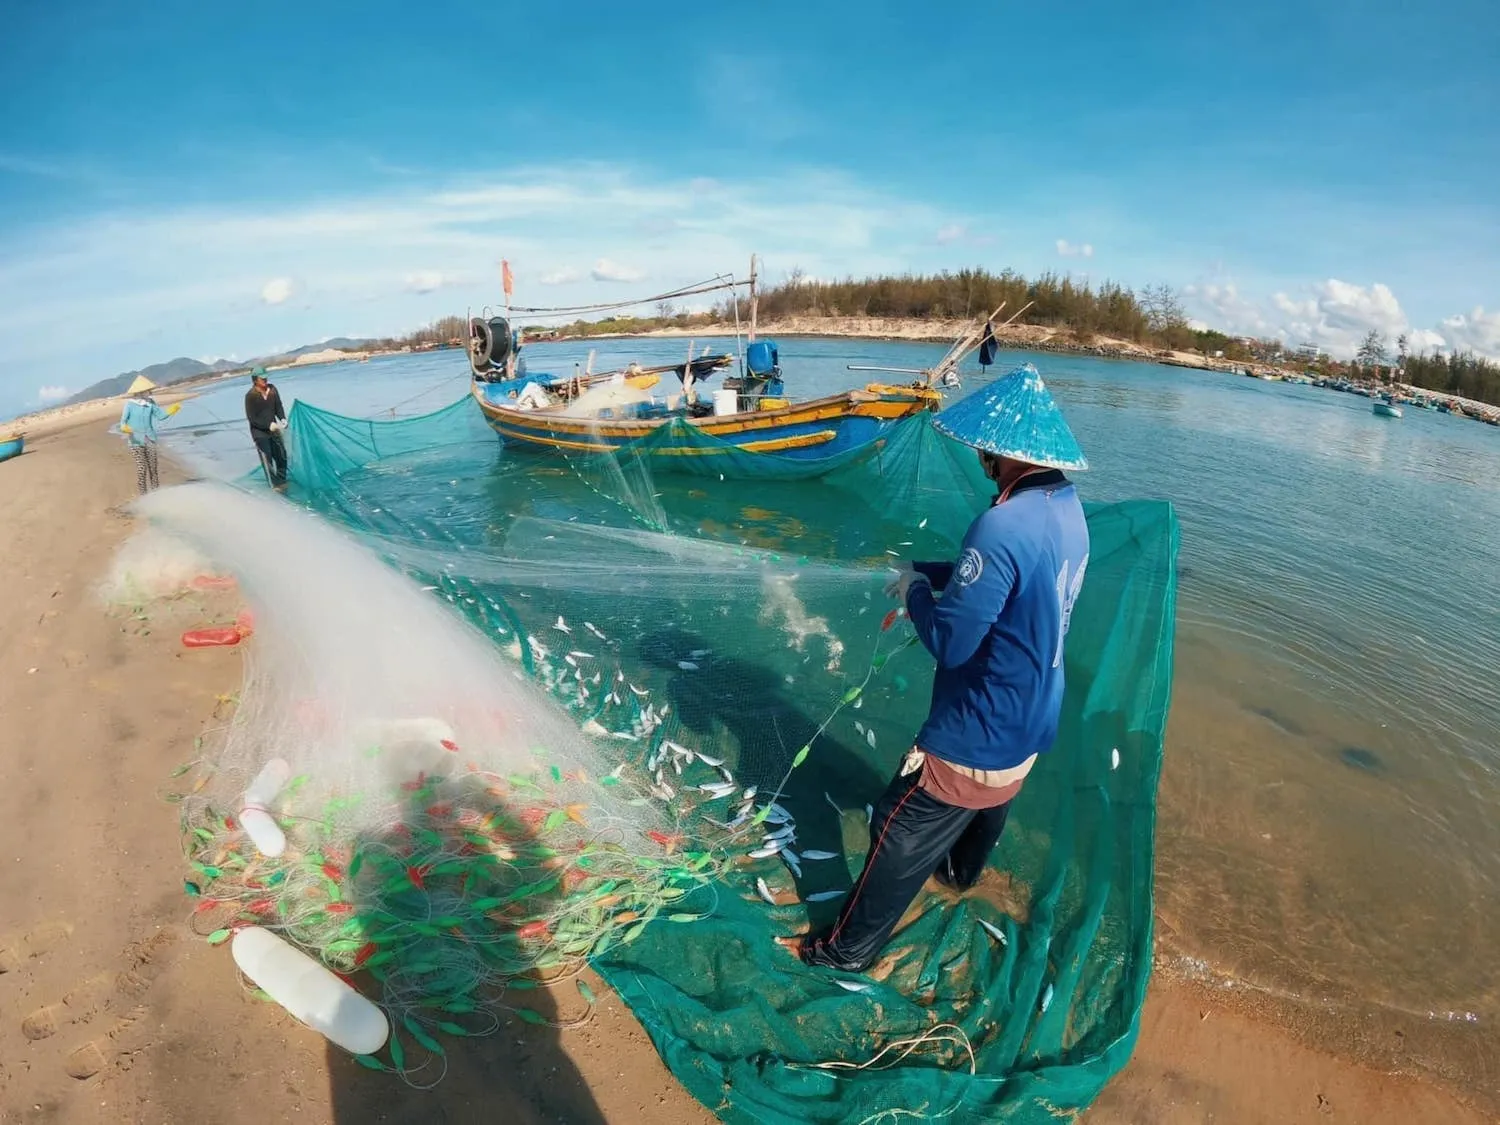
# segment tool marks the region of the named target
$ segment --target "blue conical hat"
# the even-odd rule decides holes
[[[939,412],[933,423],[935,429],[973,448],[1034,465],[1069,470],[1086,470],[1088,462],[1036,368],[1029,363]]]

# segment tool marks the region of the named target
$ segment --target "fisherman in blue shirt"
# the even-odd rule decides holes
[[[910,563],[887,589],[903,604],[921,641],[937,662],[929,714],[894,779],[873,811],[868,857],[836,923],[827,933],[803,939],[799,952],[804,963],[861,972],[873,963],[907,908],[930,876],[960,891],[974,886],[1002,833],[1011,803],[1039,754],[1048,751],[1056,736],[1064,688],[1063,647],[1072,608],[1082,586],[1089,553],[1088,532],[1078,494],[1063,472],[1087,468],[1083,454],[1036,369],[1028,364],[939,413],[933,427],[978,451],[984,472],[1000,490],[988,509],[971,524],[954,564]]]

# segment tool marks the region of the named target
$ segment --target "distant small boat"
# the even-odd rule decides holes
[[[1377,399],[1372,404],[1373,414],[1379,416],[1399,419],[1403,417],[1403,410],[1397,405],[1388,401]]]
[[[0,442],[0,461],[4,461],[19,455],[23,452],[25,436],[18,436],[13,438]]]

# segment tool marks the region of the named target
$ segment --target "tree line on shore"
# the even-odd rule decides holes
[[[826,281],[809,278],[798,269],[758,293],[758,318],[763,323],[802,317],[834,317],[971,321],[1005,304],[1001,319],[1020,313],[1018,323],[1056,329],[1063,344],[1087,349],[1103,336],[1158,350],[1191,351],[1230,361],[1287,362],[1280,340],[1238,337],[1190,324],[1179,293],[1167,284],[1153,285],[1135,290],[1108,280],[1095,284],[1050,272],[1031,280],[1013,271],[962,270]],[[1399,378],[1415,386],[1500,405],[1500,365],[1471,353],[1407,354],[1405,337],[1399,338],[1393,363],[1379,334],[1371,332],[1352,363],[1320,355],[1306,365],[1322,375],[1380,379]],[[654,316],[614,316],[557,327],[526,326],[521,331],[526,338],[573,337],[638,333],[666,327],[688,328],[747,322],[748,306],[744,296],[723,300],[708,311],[692,312],[665,301],[657,302]],[[464,342],[467,332],[465,319],[453,316],[381,345],[414,346]]]

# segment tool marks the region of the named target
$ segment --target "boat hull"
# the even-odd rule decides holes
[[[1400,419],[1403,415],[1401,408],[1388,403],[1376,401],[1373,405],[1373,413],[1378,416]]]
[[[682,427],[677,433],[718,440],[648,443],[641,449],[654,459],[702,462],[742,452],[774,454],[790,460],[818,460],[845,453],[875,440],[890,424],[924,411],[937,409],[942,397],[929,388],[873,386],[773,409],[691,419],[667,418],[643,420],[570,417],[551,410],[524,410],[490,401],[485,390],[496,385],[475,382],[472,393],[488,424],[507,442],[518,447],[560,452],[615,453],[635,446],[670,426]]]
[[[21,454],[24,448],[24,437],[17,437],[4,441],[0,441],[0,461],[4,461]]]

